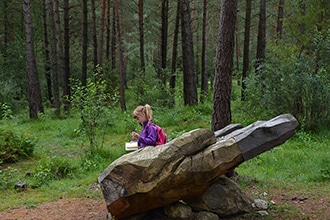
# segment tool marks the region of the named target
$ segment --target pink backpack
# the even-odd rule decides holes
[[[167,141],[167,136],[163,129],[159,126],[155,124],[155,125],[157,129],[158,135],[156,143],[156,146],[159,145],[165,144]]]

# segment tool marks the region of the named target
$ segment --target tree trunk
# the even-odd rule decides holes
[[[246,99],[246,82],[247,74],[249,70],[249,64],[250,60],[249,58],[250,48],[249,50],[250,42],[250,36],[251,16],[251,6],[252,0],[246,0],[245,22],[244,42],[243,62],[242,78],[241,99],[243,101],[247,100]]]
[[[118,59],[120,78],[120,99],[121,107],[122,111],[126,111],[125,90],[125,75],[124,70],[125,72],[124,65],[123,56],[121,38],[120,28],[119,17],[118,0],[114,0],[114,8],[115,24],[117,36],[116,35],[118,48],[117,47],[118,55]]]
[[[8,13],[9,15],[8,8],[8,3],[7,1],[3,1],[3,12],[4,29],[4,33],[3,31],[4,37],[4,46],[5,50],[3,50],[4,52],[3,57],[6,64],[7,56],[7,51],[6,49],[8,48],[9,36],[8,37],[9,31],[9,24]]]
[[[92,19],[92,27],[93,43],[93,58],[94,68],[96,67],[98,63],[97,56],[97,39],[96,22],[95,5],[95,0],[91,0]]]
[[[60,115],[60,106],[59,87],[58,78],[57,49],[55,27],[55,20],[54,11],[53,0],[49,0],[48,2],[49,20],[50,27],[51,45],[50,44],[51,48],[52,70],[53,87],[54,101],[53,105],[54,109],[54,113],[57,115]]]
[[[113,4],[113,15],[112,19],[113,17],[112,24],[112,31],[111,48],[111,63],[112,65],[111,64],[112,69],[115,69],[116,67],[116,27],[115,23],[116,23],[115,11],[115,7]]]
[[[266,0],[260,0],[260,12],[259,16],[258,35],[257,47],[256,62],[256,74],[263,74],[261,70],[260,72],[261,65],[263,64],[265,58],[266,40]],[[261,75],[261,82],[264,77],[264,76]]]
[[[206,97],[208,94],[208,81],[207,62],[207,53],[206,49],[207,41],[206,31],[207,27],[207,0],[204,0],[203,11],[203,16],[202,35],[202,63],[201,82],[201,91],[200,100],[203,104]]]
[[[277,37],[278,39],[282,39],[283,27],[284,10],[284,8],[285,0],[279,0],[278,10],[277,23],[276,31],[277,33]]]
[[[62,32],[60,22],[59,8],[59,4],[58,0],[55,0],[55,17],[56,29],[58,38],[58,43],[59,55],[61,63],[62,75],[62,87],[63,97],[64,111],[67,112],[69,111],[69,107],[67,90],[66,73],[66,61],[64,56],[63,47],[63,43]]]
[[[301,90],[299,91],[301,92],[297,92],[297,96],[296,96],[293,104],[294,106],[294,115],[298,115],[296,116],[303,115],[305,110],[305,108],[302,95],[303,93],[303,89],[301,88],[297,88],[298,91]],[[305,0],[299,0],[299,11],[301,16],[306,16],[306,5]],[[298,25],[298,31],[300,35],[304,35],[304,34],[306,30],[305,24],[303,22],[299,22]],[[304,43],[300,50],[298,57],[301,59],[301,53],[303,52],[304,48]],[[297,40],[297,45],[301,45],[301,42],[299,38]],[[300,73],[302,72],[300,71],[299,71]],[[309,114],[312,115],[312,114],[313,113]]]
[[[82,77],[81,75],[82,86],[86,86],[87,80],[87,58],[88,40],[88,13],[87,0],[83,0],[83,5],[82,12],[83,10],[82,28],[82,50]]]
[[[108,0],[107,3],[107,10],[106,15],[107,13],[106,20],[107,18],[106,27],[106,56],[107,60],[110,60],[110,38],[111,22],[111,15],[110,17],[111,11],[111,0]]]
[[[167,58],[167,46],[168,26],[168,12],[169,8],[168,7],[169,1],[167,0],[162,0],[161,15],[162,22],[161,27],[161,68],[159,72],[160,73],[159,78],[163,83],[165,86],[167,78],[166,76]]]
[[[198,101],[197,98],[197,91],[195,71],[194,56],[193,45],[193,41],[191,25],[190,13],[189,0],[182,0],[181,11],[181,19],[182,41],[182,55],[184,82],[184,105],[196,105]]]
[[[46,0],[44,0],[42,1],[43,25],[44,45],[44,64],[45,76],[47,88],[47,98],[51,104],[53,104],[52,89],[51,71],[50,62],[50,54],[49,47],[48,30],[47,13],[47,9]]]
[[[235,55],[236,59],[235,65],[236,63],[235,77],[237,81],[237,85],[241,86],[241,77],[239,73],[240,73],[239,62],[240,64],[240,56],[241,56],[240,52],[241,48],[240,43],[240,35],[241,37],[240,28],[239,19],[236,19],[235,34],[235,38],[236,56]]]
[[[69,81],[71,76],[70,73],[70,35],[69,16],[69,0],[64,0],[64,64],[62,80],[63,82],[63,96],[66,97],[64,100],[64,111],[67,112],[69,111],[69,103],[66,98],[70,98],[71,94],[70,82]]]
[[[219,130],[231,123],[231,107],[230,103],[231,97],[232,80],[233,62],[234,52],[235,32],[235,28],[237,9],[237,0],[222,0],[221,3],[220,20],[216,63],[216,67],[214,87],[213,107],[212,120],[212,130],[214,131]]]
[[[98,48],[97,53],[97,57],[98,63],[101,67],[103,64],[103,51],[104,33],[104,26],[105,16],[106,0],[102,0],[101,3],[101,8],[100,21],[99,36],[97,48]]]
[[[29,114],[30,118],[38,118],[38,112],[44,112],[42,102],[41,93],[38,75],[37,71],[36,58],[35,58],[32,28],[30,13],[30,0],[22,0],[22,4],[24,19],[25,32],[26,36],[26,49],[27,67],[28,89]]]
[[[174,35],[173,40],[172,59],[172,64],[171,71],[172,73],[170,79],[170,88],[173,90],[172,93],[174,96],[174,92],[176,80],[177,59],[178,47],[178,41],[180,22],[180,15],[181,1],[179,0],[177,3],[177,7],[175,23]]]
[[[139,29],[140,41],[140,58],[141,68],[143,72],[145,71],[145,67],[144,50],[144,28],[143,9],[144,5],[143,4],[143,0],[139,0],[138,5],[139,24]]]

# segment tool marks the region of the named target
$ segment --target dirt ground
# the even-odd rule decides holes
[[[75,198],[64,198],[54,202],[41,203],[32,208],[27,208],[25,207],[7,210],[0,212],[0,219],[4,220],[83,220],[91,219],[94,220],[106,220],[107,210],[103,199]],[[238,219],[281,219],[304,220],[330,220],[330,195],[309,195],[304,192],[299,192],[285,191],[281,189],[268,189],[269,193],[260,196],[266,196],[268,201],[271,203],[268,213],[271,214],[266,218],[255,215],[247,217],[247,216]],[[255,196],[261,192],[251,188],[246,193],[251,196],[251,198]]]

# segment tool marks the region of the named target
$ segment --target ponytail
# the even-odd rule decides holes
[[[148,124],[149,126],[152,121],[152,113],[151,106],[148,104],[144,105],[146,106],[138,106],[133,112],[133,116],[134,118],[138,116],[145,116],[148,122]]]
[[[144,106],[145,110],[145,114],[146,118],[148,120],[148,124],[149,126],[152,121],[152,112],[151,108],[149,104],[147,104]]]

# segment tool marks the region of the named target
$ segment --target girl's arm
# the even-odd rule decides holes
[[[157,140],[158,135],[157,128],[155,126],[151,125],[147,127],[145,135],[141,134],[139,140],[138,139],[139,146],[143,147],[148,146],[155,146],[155,144]]]

